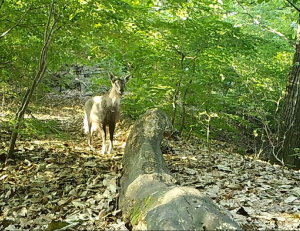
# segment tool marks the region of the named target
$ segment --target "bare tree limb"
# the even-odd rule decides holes
[[[300,9],[293,4],[290,0],[286,0],[290,5],[300,13]]]
[[[2,0],[2,2],[0,4],[0,9],[1,9],[4,3],[4,0]]]
[[[50,10],[48,20],[46,26],[44,37],[44,44],[46,44],[46,40],[50,38],[48,36],[49,26],[51,22],[51,17],[53,13],[54,7],[54,2],[53,0],[50,8]]]
[[[5,61],[7,62],[0,63],[0,68],[6,68],[6,65],[9,64],[13,63],[13,61]]]
[[[260,26],[264,29],[281,37],[284,39],[295,49],[296,47],[295,43],[285,36],[285,35],[278,31],[263,24],[247,11],[247,9],[238,1],[236,1],[241,8],[242,8],[244,12],[242,13],[248,16],[253,19],[256,24]],[[286,0],[288,1],[290,0]]]
[[[9,29],[0,35],[0,39],[4,37],[6,35],[21,23],[25,17],[31,9],[31,5],[28,9],[19,20],[18,22]],[[5,0],[2,0],[2,2],[0,6],[0,9],[2,5],[4,1]]]
[[[193,80],[192,78],[191,78],[186,89],[185,89],[182,102],[183,102],[182,105],[181,122],[181,125],[179,131],[179,135],[181,136],[183,130],[185,125],[186,113],[186,98],[187,94],[191,87]],[[193,73],[192,75],[196,74],[195,73],[196,60],[200,52],[200,50],[197,50],[197,52],[195,56],[192,61],[193,61],[193,66],[192,73]]]
[[[57,18],[53,17],[54,14],[54,0],[52,0],[48,19],[45,30],[44,44],[40,55],[39,68],[36,74],[31,86],[26,93],[25,97],[23,99],[22,104],[16,114],[15,120],[16,122],[12,133],[8,152],[7,159],[14,159],[13,152],[14,154],[14,149],[16,140],[18,135],[18,131],[21,125],[21,123],[24,117],[25,111],[26,111],[32,95],[35,89],[43,77],[47,67],[47,54],[51,39],[55,30],[54,30],[58,18]],[[53,18],[53,22],[51,26],[50,25],[52,20],[52,16]]]

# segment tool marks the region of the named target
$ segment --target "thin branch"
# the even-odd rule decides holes
[[[44,41],[45,44],[49,43],[51,38],[54,33],[60,29],[61,29],[61,26],[60,26],[54,30],[55,27],[57,23],[59,18],[61,17],[63,10],[59,13],[57,17],[54,16],[53,19],[53,23],[51,27],[49,26],[51,21],[51,17],[53,13],[54,15],[54,1],[52,1],[51,8],[49,16],[46,27]],[[50,32],[49,30],[50,27]]]
[[[0,36],[0,40],[2,38],[6,35],[21,23],[24,18],[28,13],[31,9],[31,5],[28,9],[19,20],[16,24],[9,29]],[[1,4],[3,4],[4,0],[3,0]],[[0,5],[0,9],[1,7],[3,5]]]
[[[51,19],[52,15],[54,15],[54,0],[52,0],[50,11],[48,19],[46,26],[44,40],[44,46],[41,53],[40,62],[40,67],[42,67],[40,70],[40,76],[37,80],[36,85],[38,85],[42,78],[46,70],[47,66],[46,61],[47,57],[47,53],[48,49],[52,36],[56,31],[60,29],[60,27],[59,26],[56,30],[55,28],[56,24],[62,13],[62,10],[60,13],[57,17],[53,16],[53,22],[51,26],[50,27]]]
[[[248,12],[246,8],[238,1],[236,1],[241,8],[242,8],[244,12],[243,14],[247,15],[254,20],[255,23],[263,28],[268,31],[272,33],[276,34],[284,39],[295,49],[296,47],[295,43],[288,38],[280,32],[279,32],[272,28],[268,27],[265,25],[264,25]],[[288,1],[290,0],[286,0]]]
[[[290,0],[285,0],[293,7],[300,13],[300,9],[293,4]]]
[[[51,18],[54,10],[54,1],[52,1],[50,9],[49,15],[46,26],[44,37],[44,44],[46,44],[48,39],[50,38],[48,37],[50,37],[48,33],[49,33],[48,31],[50,26],[49,26],[51,22]]]
[[[13,63],[13,61],[5,61],[7,62],[0,63],[0,68],[2,65],[3,69],[7,64]]]
[[[257,24],[258,25],[265,29],[266,30],[272,33],[276,34],[284,39],[285,39],[295,50],[296,46],[293,41],[292,41],[280,32],[279,32],[272,28],[266,26],[262,24],[255,18],[250,14],[248,13],[244,13],[253,19]]]
[[[0,3],[0,10],[3,5],[5,0],[1,0],[3,1]]]

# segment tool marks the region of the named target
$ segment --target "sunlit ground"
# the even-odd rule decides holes
[[[68,99],[62,98],[49,98],[43,107],[32,104],[29,108],[32,112],[25,115],[25,125],[18,138],[16,145],[17,160],[13,165],[5,166],[2,162],[0,170],[0,204],[2,213],[0,215],[0,229],[43,229],[54,230],[57,224],[59,228],[67,227],[77,229],[126,229],[126,222],[122,220],[120,211],[116,204],[118,192],[117,180],[121,173],[122,167],[121,161],[129,131],[122,128],[131,126],[120,123],[115,131],[114,149],[112,154],[101,155],[102,142],[98,134],[94,134],[93,148],[89,147],[83,129],[83,109],[84,99]],[[242,156],[235,153],[236,147],[220,141],[212,141],[210,150],[206,147],[205,143],[193,138],[191,142],[168,140],[169,147],[164,157],[172,173],[181,185],[195,188],[214,200],[217,204],[229,210],[233,217],[245,230],[272,230],[276,229],[289,230],[299,229],[300,219],[300,175],[299,171],[283,169],[278,166],[273,166],[265,162]],[[10,105],[0,113],[0,131],[1,137],[0,153],[5,153],[8,147],[12,125],[8,122],[13,118],[17,108]]]

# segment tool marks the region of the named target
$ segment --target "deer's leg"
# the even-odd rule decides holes
[[[89,137],[88,135],[89,140],[88,141],[90,146],[91,146],[93,133],[95,131],[98,129],[98,124],[93,122],[90,122],[89,125],[89,135],[88,133]]]
[[[105,150],[106,150],[105,146],[106,140],[106,127],[107,126],[103,125],[101,126],[100,127],[100,131],[102,138],[102,144],[103,142],[102,147],[102,154],[105,154]]]
[[[93,129],[94,129],[91,122],[90,124],[89,122],[88,127],[88,143],[90,147],[92,142]]]
[[[92,125],[90,121],[89,122],[87,114],[85,114],[84,121],[84,125],[85,133],[87,133],[88,137],[88,144],[90,147],[91,143],[91,131],[92,133],[91,129]]]
[[[115,123],[111,123],[109,126],[110,140],[108,153],[110,154],[113,148],[113,136],[115,128]]]
[[[91,146],[92,135],[90,131],[88,134],[88,145]]]

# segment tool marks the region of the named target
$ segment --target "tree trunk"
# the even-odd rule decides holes
[[[182,132],[185,126],[186,112],[186,100],[187,94],[190,88],[192,83],[192,78],[189,82],[189,83],[184,93],[182,102],[182,106],[181,121],[181,125],[179,129],[179,136],[183,135],[182,134]]]
[[[26,111],[32,95],[35,89],[38,85],[44,75],[47,65],[47,54],[50,43],[50,41],[54,32],[55,24],[56,26],[57,18],[61,16],[60,15],[55,18],[54,11],[54,0],[53,0],[50,7],[50,11],[46,27],[45,29],[44,42],[43,49],[42,47],[39,63],[39,67],[38,71],[30,88],[26,93],[26,94],[23,99],[22,103],[17,113],[16,112],[15,123],[14,128],[12,133],[8,152],[7,157],[7,159],[13,159],[16,157],[13,155],[14,151],[15,144],[18,135],[19,129],[23,120],[25,112]],[[50,25],[52,17],[53,16],[54,16],[52,25]]]
[[[177,186],[173,177],[167,167],[160,149],[160,145],[164,134],[171,134],[172,130],[171,122],[165,113],[158,109],[153,109],[147,111],[134,125],[128,138],[123,159],[123,174],[121,178],[120,205],[125,220],[129,219],[134,229],[161,230],[223,230],[228,229],[237,230],[241,230],[235,222],[228,216],[228,212],[221,209],[208,198],[204,196],[197,190],[193,188]]]
[[[179,95],[181,85],[183,77],[183,73],[181,73],[180,80],[179,78],[178,82],[176,86],[176,89],[173,96],[173,103],[172,101],[173,109],[173,115],[171,121],[172,125],[174,125],[176,119],[177,107],[177,103]],[[184,68],[183,64],[185,57],[185,55],[181,52],[176,49],[174,50],[181,56],[180,67],[182,71]]]
[[[196,61],[199,51],[198,51],[196,55],[193,59],[193,67],[192,71],[193,73],[192,77],[189,82],[184,94],[182,102],[182,106],[181,121],[181,125],[179,130],[179,134],[181,137],[182,133],[182,132],[185,126],[186,112],[186,100],[187,94],[189,90],[191,87],[196,70]],[[190,133],[192,130],[193,129],[190,129]]]
[[[299,151],[294,150],[300,148],[300,64],[300,26],[298,22],[298,27],[296,49],[294,56],[293,65],[290,72],[287,80],[286,93],[282,109],[281,120],[279,131],[279,135],[278,139],[280,142],[276,153],[271,157],[271,161],[276,163],[281,161],[285,165],[289,167],[294,168],[300,169],[300,156]],[[294,154],[297,152],[298,156]]]

